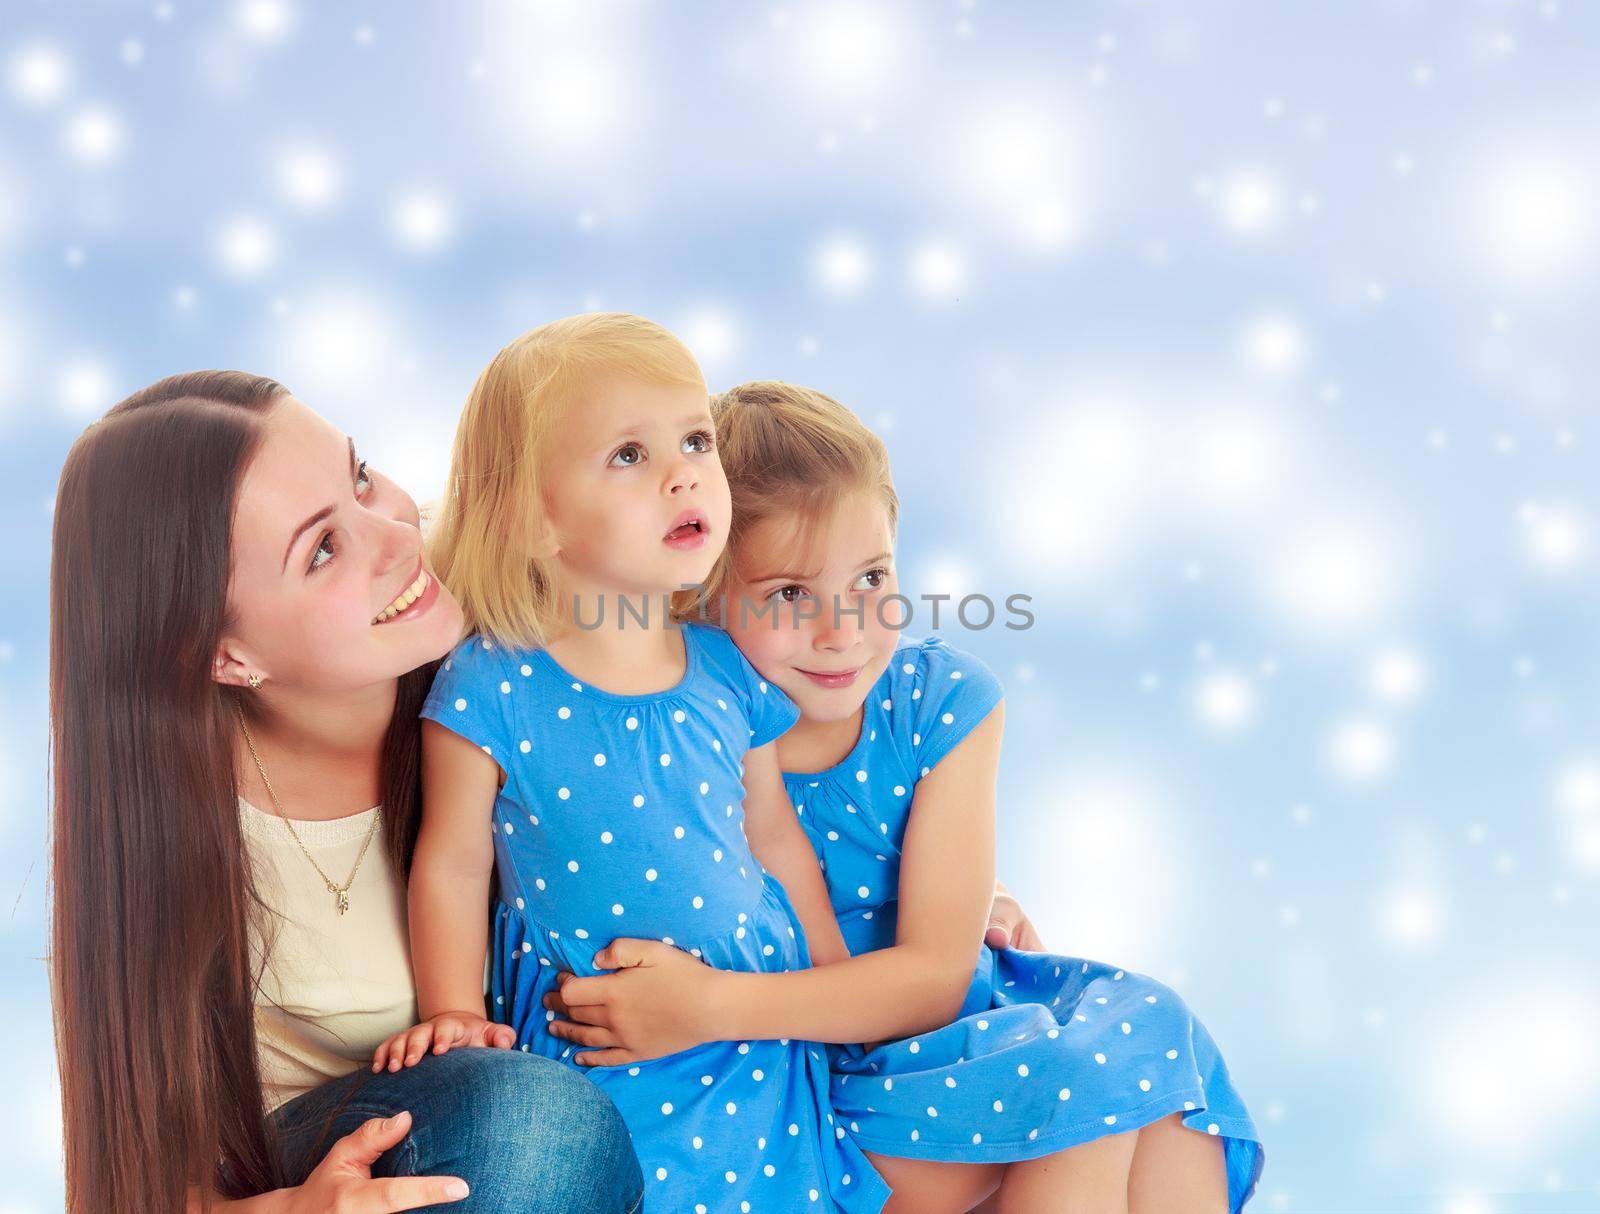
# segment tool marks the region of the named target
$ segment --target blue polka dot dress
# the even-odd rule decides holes
[[[723,631],[694,621],[683,627],[687,671],[675,688],[647,695],[614,695],[570,676],[545,650],[510,650],[471,636],[453,652],[437,676],[421,713],[484,748],[506,773],[492,813],[498,877],[492,917],[490,1011],[516,1030],[519,1047],[576,1065],[574,1046],[546,1031],[552,1016],[541,1004],[560,970],[593,976],[595,953],[617,936],[662,939],[721,969],[752,972],[787,971],[810,965],[804,935],[784,889],[754,860],[743,831],[742,757],[786,731],[799,716],[791,700],[761,679]],[[612,1098],[629,1126],[646,1178],[646,1208],[663,1211],[880,1211],[889,1189],[835,1119],[829,1104],[829,1075],[824,1047],[788,1039],[714,1043],[628,1067],[580,1068]]]
[[[1232,1210],[1238,1211],[1254,1190],[1263,1162],[1258,1134],[1211,1036],[1172,989],[1138,974],[1084,959],[1012,950],[995,951],[984,945],[960,1016],[944,1028],[877,1047],[829,1046],[834,1112],[859,1145],[887,1155],[959,1162],[1002,1162],[1036,1157],[1181,1112],[1187,1127],[1224,1138]],[[900,854],[915,786],[995,707],[1003,691],[984,663],[935,636],[920,640],[903,636],[889,665],[866,699],[860,738],[846,759],[823,773],[785,773],[786,787],[825,870],[831,900],[852,955],[895,942]]]

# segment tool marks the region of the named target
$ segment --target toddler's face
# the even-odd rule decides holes
[[[708,395],[703,387],[655,384],[620,374],[593,382],[559,430],[546,468],[545,497],[567,594],[656,595],[705,581],[725,545],[731,516],[729,490],[716,450]],[[615,620],[616,604],[606,604],[606,620]]]
[[[886,667],[898,640],[902,606],[882,601],[899,590],[893,563],[893,538],[885,508],[875,494],[860,493],[843,500],[833,517],[817,525],[809,558],[796,552],[794,519],[765,520],[742,538],[722,598],[727,629],[752,665],[793,699],[806,718],[823,723],[852,717]]]

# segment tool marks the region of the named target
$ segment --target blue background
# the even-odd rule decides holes
[[[0,16],[0,512],[8,539],[0,611],[0,1012],[10,1090],[0,1113],[0,1212],[59,1209],[59,1134],[45,972],[47,568],[52,491],[64,452],[88,420],[132,389],[179,369],[231,365],[273,375],[354,435],[364,454],[425,501],[442,485],[455,415],[477,371],[506,340],[548,318],[599,307],[639,311],[676,329],[699,354],[714,389],[755,377],[791,379],[835,394],[887,437],[905,510],[898,559],[906,592],[1033,596],[1033,629],[942,630],[990,663],[1008,688],[999,864],[1053,948],[1145,970],[1179,987],[1218,1038],[1269,1144],[1259,1210],[1479,1213],[1600,1210],[1595,1118],[1600,1109],[1600,704],[1596,704],[1595,255],[1600,239],[1600,16],[1573,0],[1039,3],[461,3],[437,6],[279,0],[119,4],[7,0]]]

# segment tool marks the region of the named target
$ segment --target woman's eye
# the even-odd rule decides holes
[[[608,466],[633,467],[644,460],[644,451],[637,443],[629,443],[617,451],[610,460]]]
[[[356,491],[358,496],[363,496],[371,488],[372,480],[367,462],[363,460],[358,463],[356,478]]]
[[[701,430],[687,436],[684,441],[685,450],[690,453],[706,453],[714,448],[714,438],[709,432]]]
[[[323,536],[313,554],[310,566],[310,571],[314,572],[322,568],[334,558],[334,550],[332,544],[332,533],[328,532]]]

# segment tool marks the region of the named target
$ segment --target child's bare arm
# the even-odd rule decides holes
[[[492,812],[500,781],[499,765],[475,744],[431,720],[422,721],[423,770],[423,813],[409,881],[408,908],[411,949],[419,1006],[419,1025],[382,1042],[374,1056],[373,1070],[413,1065],[425,1052],[440,1053],[458,1045],[510,1047],[516,1034],[507,1026],[486,1022],[482,985],[488,938],[488,904],[494,853],[491,832]]]
[[[817,856],[804,832],[785,789],[773,742],[746,753],[744,764],[746,834],[757,861],[782,884],[804,928],[813,965],[823,965],[846,959],[849,955],[833,911]]]
[[[614,1065],[655,1057],[707,1040],[784,1037],[829,1042],[871,1042],[917,1034],[947,1024],[961,1008],[981,943],[994,889],[995,788],[1004,715],[1001,702],[917,785],[902,854],[897,942],[892,946],[807,970],[756,974],[715,970],[658,941],[618,940],[596,962],[619,972],[564,980],[559,995],[546,996],[546,1006],[573,1019],[552,1022],[550,1031],[589,1048],[574,1059],[583,1064]]]
[[[898,893],[899,909],[896,945],[813,970],[773,975],[718,974],[724,1035],[731,1037],[788,1037],[837,1042],[875,1041],[926,1031],[952,1020],[963,1001],[983,936],[994,888],[995,787],[1004,715],[1002,702],[917,785],[903,847]]]

